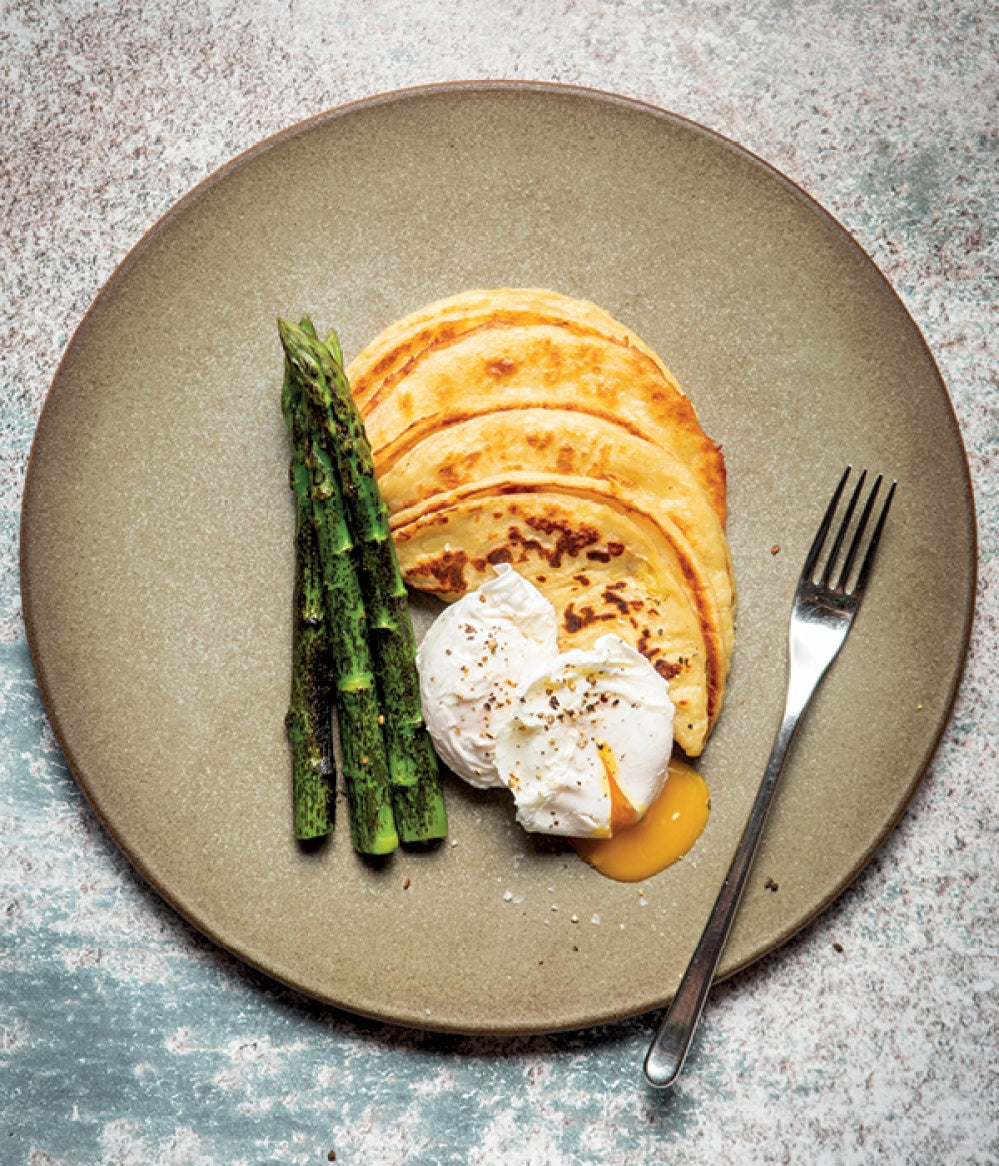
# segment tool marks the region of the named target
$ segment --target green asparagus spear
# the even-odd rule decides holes
[[[291,697],[285,722],[292,753],[293,785],[293,823],[295,838],[305,841],[329,834],[334,827],[335,783],[331,725],[332,708],[329,696],[329,646],[324,616],[322,579],[305,456],[307,429],[305,400],[286,363],[282,408],[293,446],[289,477],[296,503],[296,573],[294,599],[293,659]]]
[[[292,362],[326,432],[327,444],[337,452],[337,464],[350,526],[359,554],[360,571],[369,623],[369,636],[384,716],[396,824],[403,842],[421,842],[445,836],[448,827],[438,763],[423,718],[415,660],[416,650],[407,597],[389,527],[388,514],[376,480],[370,445],[344,373],[339,342],[334,332],[319,344],[311,328],[299,329],[298,347],[288,344]]]
[[[350,808],[353,847],[361,853],[386,854],[395,849],[399,842],[392,811],[390,774],[381,727],[377,690],[367,638],[367,622],[358,578],[352,559],[352,544],[329,453],[322,446],[318,430],[312,427],[310,457],[313,487],[313,505],[324,577],[335,684],[337,717],[340,731],[341,757]]]
[[[307,394],[303,393],[309,421],[304,453],[309,472],[312,509],[322,573],[337,717],[340,731],[342,765],[350,810],[352,839],[355,850],[368,854],[387,854],[399,844],[392,811],[391,784],[367,632],[367,620],[335,464]],[[278,322],[295,383],[301,392],[303,384],[286,331],[293,326]]]

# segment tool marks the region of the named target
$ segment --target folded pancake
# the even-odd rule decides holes
[[[378,479],[395,528],[411,520],[432,505],[447,504],[458,494],[501,495],[513,485],[522,492],[529,488],[594,498],[639,515],[656,527],[670,546],[664,553],[675,558],[692,602],[705,621],[705,635],[718,641],[722,685],[733,647],[735,595],[727,542],[719,520],[689,468],[672,454],[614,424],[589,415],[554,409],[523,409],[486,415],[439,428],[416,444],[405,456],[384,464]]]
[[[691,757],[700,754],[723,695],[712,677],[711,654],[698,613],[692,608],[683,580],[663,553],[662,543],[644,523],[601,501],[538,491],[472,498],[431,509],[395,527],[393,532],[401,569],[408,584],[450,602],[487,580],[495,563],[508,562],[543,591],[560,615],[560,640],[563,647],[588,647],[601,635],[611,630],[642,652],[669,682],[677,712],[673,731],[676,741]]]
[[[510,323],[500,312],[471,327],[415,349],[392,374],[373,382],[365,371],[379,364],[378,358],[363,355],[350,364],[351,374],[362,383],[356,391],[379,474],[383,466],[398,461],[428,435],[459,420],[519,409],[542,407],[573,411],[616,425],[663,448],[689,466],[722,523],[725,519],[725,467],[720,448],[703,432],[692,404],[652,356],[632,342],[622,343],[587,329],[573,330],[562,323],[536,322]]]
[[[392,323],[370,342],[348,367],[347,374],[355,397],[362,408],[380,386],[394,383],[411,359],[423,351],[490,322],[525,325],[544,323],[560,326],[580,334],[596,334],[623,345],[637,348],[654,361],[667,379],[679,389],[672,375],[655,352],[635,333],[592,302],[574,298],[546,289],[503,288],[487,290],[471,290],[433,302]]]

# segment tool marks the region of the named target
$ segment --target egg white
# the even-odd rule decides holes
[[[506,563],[494,567],[494,577],[444,610],[427,631],[416,656],[425,721],[439,756],[454,773],[476,788],[504,787],[495,763],[496,738],[503,724],[510,718],[518,690],[539,660],[557,656],[557,617],[553,607],[536,588]]]

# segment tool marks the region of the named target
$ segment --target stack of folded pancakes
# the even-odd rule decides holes
[[[676,710],[674,740],[690,756],[699,755],[721,708],[733,645],[735,592],[725,531],[726,483],[722,450],[702,431],[693,406],[659,358],[640,338],[595,305],[539,289],[471,291],[434,303],[388,327],[353,360],[346,371],[366,425],[406,584],[451,602],[492,575],[492,564],[509,562],[551,601],[560,617],[560,648],[588,647],[601,635],[613,631],[641,651],[667,680]]]

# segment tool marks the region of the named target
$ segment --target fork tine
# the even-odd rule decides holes
[[[820,554],[842,493],[852,469],[849,465],[843,474],[826,511],[807,556],[802,571],[802,578],[811,578],[815,566]]]
[[[883,480],[883,475],[878,474],[863,510],[847,555],[839,580],[838,586],[845,589],[858,551],[860,546],[862,537],[870,517]]]
[[[866,468],[861,473],[838,529],[834,543],[821,579],[821,586],[829,586],[831,581],[833,572],[861,492],[865,482],[867,473]],[[846,571],[840,577],[841,581],[846,579]]]
[[[897,481],[893,480],[888,491],[860,569],[853,593],[862,597],[865,588],[868,580],[887,515],[895,493]]]

